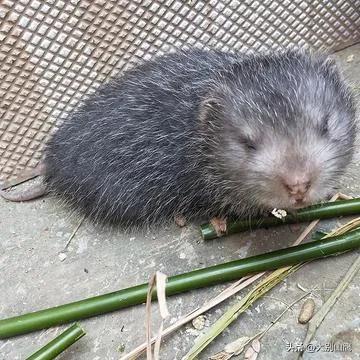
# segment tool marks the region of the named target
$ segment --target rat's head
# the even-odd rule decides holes
[[[227,189],[227,199],[246,203],[249,208],[272,209],[272,208],[295,209],[320,201],[332,193],[341,175],[352,158],[355,136],[355,112],[352,99],[338,72],[334,63],[324,56],[311,56],[303,52],[288,52],[281,54],[247,58],[242,62],[235,65],[221,76],[212,94],[203,103],[202,118],[211,129],[209,151],[215,163],[209,169],[217,174],[211,179]]]

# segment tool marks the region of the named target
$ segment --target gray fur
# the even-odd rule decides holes
[[[312,185],[305,203],[317,202],[329,194],[352,157],[355,133],[353,100],[336,67],[325,55],[314,55],[301,51],[290,51],[260,55],[243,55],[193,49],[163,56],[147,62],[104,85],[65,120],[47,145],[45,162],[47,174],[45,181],[49,191],[59,196],[97,221],[135,225],[152,224],[171,219],[178,213],[190,218],[234,215],[238,216],[251,215],[273,208],[294,208],[279,179],[297,174],[311,174]]]

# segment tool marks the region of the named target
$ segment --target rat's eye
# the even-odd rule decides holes
[[[319,128],[320,132],[320,135],[325,137],[329,135],[329,115],[326,115],[322,120]]]
[[[247,137],[240,136],[240,141],[243,145],[248,151],[256,151],[257,149],[257,147],[254,141]]]

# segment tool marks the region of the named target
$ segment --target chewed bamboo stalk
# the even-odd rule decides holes
[[[286,224],[290,224],[304,222],[308,222],[317,219],[326,219],[334,217],[360,214],[360,198],[355,198],[357,199],[343,200],[315,205],[299,210],[292,214],[288,213],[286,217],[280,219],[274,216],[256,219],[246,220],[237,220],[228,222],[226,228],[226,232],[220,235],[218,235],[213,225],[209,223],[201,226],[201,231],[202,237],[206,240],[241,232],[253,229],[271,227]]]

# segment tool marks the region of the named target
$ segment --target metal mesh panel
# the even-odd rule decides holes
[[[251,0],[181,1],[162,0],[150,1],[137,0],[127,1],[98,0],[94,1],[76,0],[50,0],[46,1],[32,0],[2,0],[0,7],[0,177],[13,178],[22,168],[34,166],[39,160],[42,147],[57,120],[61,119],[77,102],[107,78],[157,53],[162,53],[177,47],[189,46],[215,47],[225,50],[237,49],[248,50],[260,50],[292,45],[310,45],[317,48],[324,47],[337,50],[360,40],[360,0],[351,1],[335,0],[331,1],[277,0],[255,1]]]

